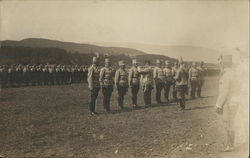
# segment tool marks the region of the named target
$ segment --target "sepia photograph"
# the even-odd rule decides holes
[[[64,158],[244,158],[249,158],[249,0],[243,0],[60,0],[0,0],[0,158],[29,158],[33,157]]]

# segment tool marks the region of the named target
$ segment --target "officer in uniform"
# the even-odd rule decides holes
[[[102,68],[100,72],[100,79],[99,79],[102,90],[103,96],[103,104],[104,108],[108,113],[110,110],[110,99],[113,91],[114,77],[114,73],[112,69],[111,68],[110,61],[107,57],[105,60],[105,67]]]
[[[156,60],[156,64],[157,64],[153,71],[153,77],[155,82],[156,90],[156,102],[158,103],[162,103],[161,98],[161,92],[162,90],[165,86],[165,76],[163,68],[160,60]]]
[[[225,55],[222,57],[221,66],[221,77],[219,81],[219,95],[217,99],[216,106],[216,108],[217,114],[221,115],[226,133],[226,139],[227,139],[225,151],[232,151],[234,146],[234,120],[238,107],[239,97],[237,100],[233,100],[234,96],[237,96],[238,91],[237,82],[234,81],[235,73],[231,68],[232,62],[232,56],[230,55]]]
[[[199,67],[197,68],[199,73],[198,81],[197,88],[197,96],[200,97],[201,97],[201,91],[203,84],[204,86],[205,78],[205,73],[204,62],[201,62]]]
[[[195,99],[195,95],[198,82],[199,78],[197,77],[199,77],[199,73],[197,68],[196,67],[196,63],[194,62],[193,61],[192,66],[189,70],[189,78],[188,80],[191,86],[191,94],[190,92],[191,99]]]
[[[173,86],[173,77],[172,70],[170,64],[168,60],[165,61],[165,66],[167,66],[163,69],[165,76],[166,80],[165,80],[164,95],[167,102],[169,102],[169,94],[171,86],[172,84]]]
[[[185,69],[184,67],[182,57],[179,61],[179,68],[178,68],[174,77],[176,86],[177,96],[178,101],[181,108],[183,111],[185,108],[185,99],[186,87],[188,83],[188,74]]]
[[[151,105],[151,93],[153,89],[153,71],[151,67],[150,66],[150,61],[146,61],[143,69],[139,71],[142,74],[141,79],[143,95],[145,106],[147,107]]]
[[[123,61],[119,61],[119,69],[116,71],[115,76],[115,84],[117,88],[118,94],[118,106],[122,109],[124,109],[123,103],[124,99],[125,94],[126,95],[128,88],[128,74],[126,70],[125,69],[125,62]]]
[[[134,107],[138,106],[137,101],[137,97],[140,85],[139,78],[140,74],[138,68],[138,63],[136,59],[133,59],[132,61],[132,65],[134,65],[130,68],[129,72],[129,76],[128,81],[130,89],[131,87],[132,99],[132,103],[133,107]]]
[[[174,101],[177,101],[177,93],[175,84],[175,80],[173,80],[173,89],[172,94]],[[178,62],[175,62],[173,67],[172,68],[172,73],[173,77],[176,75],[178,67]]]
[[[87,77],[88,82],[88,86],[91,93],[91,100],[89,106],[90,114],[93,115],[97,114],[95,110],[96,102],[99,92],[100,88],[99,75],[100,77],[100,70],[98,68],[98,59],[97,57],[93,57],[92,65],[89,67],[88,72],[88,79]]]

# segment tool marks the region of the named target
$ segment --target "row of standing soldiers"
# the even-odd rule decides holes
[[[193,63],[191,68],[187,68],[182,59],[175,63],[172,68],[169,61],[165,61],[165,67],[162,61],[158,60],[156,62],[156,67],[151,67],[150,61],[146,61],[144,67],[139,67],[136,59],[132,59],[132,67],[128,70],[126,69],[126,65],[124,61],[118,61],[119,69],[116,70],[112,69],[109,58],[105,59],[105,66],[99,70],[98,66],[99,60],[96,56],[93,59],[93,64],[89,67],[88,72],[88,84],[91,94],[91,99],[89,107],[90,109],[90,114],[93,115],[97,114],[95,110],[96,102],[100,89],[103,94],[103,104],[104,108],[108,113],[110,110],[110,100],[115,84],[118,94],[118,106],[122,109],[124,108],[123,101],[126,94],[129,88],[131,89],[132,97],[132,104],[134,107],[138,106],[137,101],[137,95],[141,86],[143,93],[144,102],[146,107],[151,105],[151,93],[154,88],[156,89],[156,103],[162,103],[161,98],[161,93],[164,88],[164,95],[167,102],[169,102],[169,94],[171,86],[173,86],[173,95],[174,101],[178,102],[182,110],[185,109],[185,97],[188,93],[188,85],[190,85],[191,93],[191,98],[195,98],[196,93],[201,98],[201,89],[204,82],[204,76],[205,70],[203,67],[205,63],[201,62],[198,68],[196,64],[197,63]]]
[[[80,83],[86,81],[87,81],[87,75],[88,71],[87,66],[83,65],[53,65],[48,64],[44,65],[24,65],[18,64],[20,65],[1,65],[0,68],[0,86],[4,88],[9,87],[29,86],[30,85],[59,85],[63,84]]]

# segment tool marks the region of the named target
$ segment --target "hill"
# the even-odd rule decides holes
[[[65,42],[54,40],[45,39],[37,38],[30,38],[19,41],[15,41],[11,40],[1,41],[1,45],[3,46],[22,47],[44,48],[54,47],[58,47],[64,49],[69,52],[72,53],[76,52],[80,54],[89,54],[93,53],[98,52],[101,54],[107,54],[107,53],[111,55],[123,54],[133,56],[146,54],[145,52],[134,49],[129,48],[115,47],[108,47],[100,46],[89,44],[84,44],[69,42]]]
[[[197,46],[181,45],[160,45],[148,44],[136,43],[116,42],[94,42],[91,44],[96,44],[102,46],[110,46],[110,45],[118,47],[126,47],[136,49],[147,52],[147,53],[152,54],[159,54],[173,58],[178,58],[182,57],[185,61],[203,61],[207,63],[217,63],[217,60],[221,52],[218,51],[214,49]]]

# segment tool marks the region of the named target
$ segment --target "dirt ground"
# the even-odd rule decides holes
[[[179,112],[178,107],[175,103],[159,105],[155,104],[151,107],[147,108],[143,108],[143,104],[141,90],[139,94],[139,102],[141,108],[131,110],[131,95],[130,91],[125,97],[127,110],[123,111],[118,110],[116,97],[117,93],[115,89],[113,93],[111,106],[113,111],[112,114],[105,113],[102,106],[102,95],[100,92],[97,103],[97,111],[101,114],[97,116],[90,116],[88,111],[89,93],[86,84],[79,84],[59,86],[41,86],[3,89],[0,99],[0,155],[4,157],[95,157],[104,158],[119,157],[123,158],[144,157],[185,158],[214,158],[235,157],[237,153],[230,153],[225,156],[220,152],[223,148],[224,136],[222,125],[215,112],[214,106],[216,101],[218,88],[218,77],[208,77],[203,90],[203,98],[187,101],[187,109]],[[155,100],[155,96],[153,92],[153,100]]]

